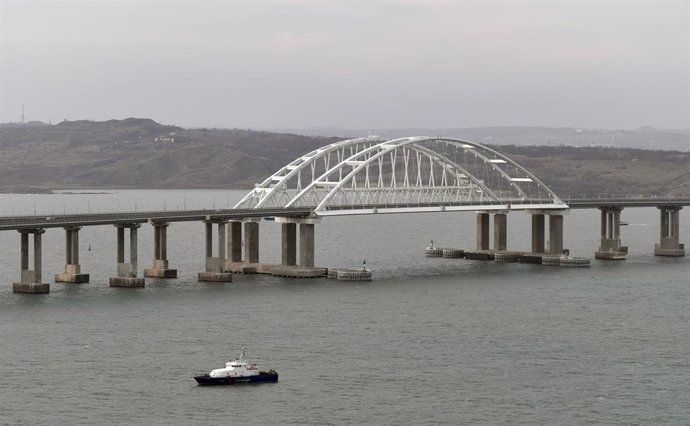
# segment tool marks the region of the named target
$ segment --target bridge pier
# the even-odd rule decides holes
[[[685,256],[684,244],[679,242],[679,211],[683,208],[680,206],[659,206],[660,214],[660,242],[655,244],[654,253],[657,256],[667,256],[680,257]]]
[[[563,214],[548,212],[549,220],[549,245],[548,254],[557,255],[561,255],[563,252]]]
[[[226,220],[204,220],[205,227],[206,249],[205,272],[198,272],[198,280],[205,282],[232,282],[232,274],[225,271],[225,263],[226,257],[225,250],[226,246],[225,237],[226,233],[225,230]],[[213,225],[217,224],[217,235],[218,239],[217,256],[213,257]]]
[[[314,223],[300,223],[300,266],[304,267],[313,268],[315,261],[315,246],[314,242],[315,232]]]
[[[259,263],[259,221],[246,221],[244,224],[244,255],[246,263]]]
[[[242,262],[242,222],[238,221],[230,221],[228,228],[228,246],[229,262]]]
[[[297,263],[296,249],[297,245],[297,223],[281,223],[282,237],[282,244],[281,251],[282,255],[281,264],[284,266],[295,266]]]
[[[109,278],[109,287],[145,287],[145,278],[141,278],[137,277],[138,261],[138,241],[137,232],[141,225],[138,223],[132,223],[128,224],[119,224],[115,225],[117,232],[117,276]],[[125,264],[125,229],[129,229],[130,245],[130,262]]]
[[[532,217],[531,219],[532,223],[531,244],[531,252],[536,254],[540,254],[545,252],[545,216],[543,212],[536,213],[532,213]]]
[[[487,251],[491,248],[489,246],[490,218],[488,212],[478,212],[476,220],[477,220],[477,251]]]
[[[620,214],[623,209],[623,207],[600,207],[601,215],[601,243],[599,249],[595,253],[595,259],[614,260],[625,260],[628,250],[628,246],[621,246],[620,231]]]
[[[507,250],[507,214],[502,212],[498,212],[494,214],[494,251],[498,252]]]
[[[65,250],[66,255],[65,268],[63,273],[55,274],[55,281],[58,282],[83,283],[89,282],[89,274],[84,274],[80,272],[79,255],[79,233],[80,227],[75,226],[73,227],[65,227],[65,239],[66,243]]]
[[[154,230],[154,259],[152,268],[144,269],[144,277],[161,278],[177,278],[177,269],[169,269],[169,263],[167,259],[167,229],[169,224],[165,222],[152,222]]]
[[[13,283],[13,292],[18,293],[49,293],[49,284],[45,283],[41,283],[42,277],[42,235],[46,229],[38,228],[31,229],[19,229],[21,245],[20,251],[21,255],[21,277],[19,283]],[[29,234],[33,235],[34,254],[33,259],[33,270],[29,270]]]

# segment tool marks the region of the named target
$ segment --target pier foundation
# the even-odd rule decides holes
[[[35,294],[42,293],[49,293],[50,288],[48,283],[41,283],[42,279],[42,235],[46,230],[39,228],[32,229],[19,229],[21,245],[20,250],[21,276],[19,283],[13,283],[13,292],[18,293],[31,293]],[[29,270],[29,234],[33,234],[33,270]]]
[[[89,282],[89,274],[81,273],[79,261],[79,233],[80,227],[65,227],[65,239],[66,243],[65,247],[66,259],[64,272],[62,273],[55,274],[55,281],[58,282],[81,283],[85,283]]]
[[[154,230],[154,259],[152,268],[148,268],[144,269],[144,277],[163,278],[177,278],[177,270],[169,268],[169,263],[167,259],[167,229],[169,224],[165,222],[152,222]]]
[[[206,251],[205,272],[198,272],[198,280],[204,282],[232,282],[232,273],[226,272],[225,267],[226,256],[225,252],[226,244],[225,238],[226,234],[225,228],[226,220],[218,220],[216,221],[204,221],[205,227],[205,235],[206,239],[205,244]],[[217,250],[217,256],[213,256],[213,225],[217,224],[217,235],[218,239]]]
[[[109,278],[109,287],[145,287],[145,278],[137,277],[138,259],[137,249],[138,245],[137,233],[138,229],[141,225],[138,223],[132,223],[128,224],[119,224],[115,225],[117,232],[117,276]],[[129,229],[130,243],[130,263],[125,263],[125,229]]]
[[[620,231],[620,215],[623,207],[600,207],[601,215],[601,243],[599,248],[595,253],[595,259],[614,260],[624,260],[628,252],[628,246],[621,246]]]
[[[679,242],[679,211],[683,208],[680,206],[659,206],[660,214],[660,242],[655,244],[654,254],[657,256],[665,256],[680,257],[685,256],[684,244]]]

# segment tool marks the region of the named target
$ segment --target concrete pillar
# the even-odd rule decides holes
[[[22,229],[18,230],[20,234],[20,253],[21,275],[20,282],[13,284],[13,292],[18,293],[49,293],[49,284],[45,283],[41,283],[42,277],[42,235],[46,230],[37,228],[35,229]],[[34,246],[33,255],[33,270],[29,270],[29,234],[33,234],[33,242]]]
[[[169,224],[165,222],[151,222],[154,230],[154,259],[152,268],[148,268],[144,269],[144,277],[163,278],[177,278],[177,269],[169,269],[169,263],[167,259],[167,229]]]
[[[35,282],[40,283],[42,279],[42,235],[46,230],[41,230],[44,232],[36,232],[33,234],[34,240],[34,266]]]
[[[65,228],[65,263],[66,265],[73,264],[72,257],[72,233],[70,228]]]
[[[314,267],[314,260],[315,246],[314,239],[315,233],[314,224],[304,223],[300,223],[300,266],[309,267]]]
[[[198,272],[198,280],[204,282],[232,282],[232,273],[226,272],[225,257],[225,220],[208,220],[203,223],[205,223],[205,235],[206,239],[205,244],[206,257],[205,262],[205,272]],[[213,226],[215,223],[218,227],[217,231],[218,241],[218,256],[213,257]]]
[[[128,223],[126,224],[116,224],[117,232],[117,255],[118,259],[117,270],[117,276],[109,278],[109,283],[110,287],[145,287],[145,278],[141,278],[137,277],[138,263],[138,238],[137,231],[141,224],[137,223]],[[125,229],[129,229],[129,250],[130,254],[128,263],[124,262],[125,256],[125,237],[124,235]]]
[[[158,225],[159,243],[159,259],[162,260],[167,261],[167,233],[168,223],[162,223]]]
[[[20,230],[21,248],[21,271],[29,270],[29,244],[28,231],[24,231]]]
[[[296,223],[281,223],[282,231],[282,265],[289,266],[295,266],[297,261],[296,256],[296,251],[297,241],[296,237],[297,231]]]
[[[65,257],[66,261],[65,265],[64,272],[55,274],[55,282],[81,283],[89,282],[89,274],[84,274],[80,272],[79,257],[79,233],[80,227],[65,227],[65,250],[66,254]]]
[[[494,251],[507,251],[507,215],[504,213],[495,213],[494,216]]]
[[[161,250],[160,229],[158,225],[154,223],[154,259],[156,260],[160,260],[161,258]]]
[[[228,232],[228,253],[230,262],[242,262],[242,222],[233,221],[229,223]]]
[[[601,241],[599,249],[595,253],[595,258],[609,260],[621,260],[625,259],[628,249],[627,247],[621,245],[620,232],[620,217],[623,207],[609,206],[604,207],[600,207],[601,213]]]
[[[477,214],[477,251],[489,250],[489,228],[490,224],[489,217],[489,213],[481,212]]]
[[[222,261],[223,265],[225,263],[226,255],[225,251],[226,247],[225,239],[226,235],[225,228],[225,222],[220,222],[217,224],[218,230],[217,228],[218,242],[218,258]]]
[[[213,226],[212,222],[205,222],[205,237],[206,257],[209,258],[213,256],[212,233],[212,226]]]
[[[117,264],[124,263],[125,242],[124,235],[124,230],[125,228],[121,226],[117,226]]]
[[[137,232],[138,226],[136,227],[130,227],[130,263],[132,266],[132,272],[134,277],[138,276],[137,275],[138,267],[138,239]]]
[[[244,226],[245,230],[244,246],[245,248],[245,258],[246,262],[251,263],[259,263],[259,222],[245,222]]]
[[[680,229],[679,222],[680,218],[679,211],[683,208],[680,206],[660,206],[660,238],[660,242],[655,244],[655,248],[654,252],[656,256],[667,256],[678,257],[685,256],[684,244],[679,242]]]
[[[79,265],[79,233],[80,227],[75,227],[68,231],[65,232],[71,234],[71,256],[72,264]]]
[[[554,214],[555,215],[549,215],[549,239],[550,243],[549,250],[549,254],[562,254],[563,248],[563,216]]]
[[[545,241],[545,214],[532,214],[532,253],[544,253]]]

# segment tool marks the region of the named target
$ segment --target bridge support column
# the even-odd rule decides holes
[[[62,273],[55,274],[55,281],[58,282],[83,283],[89,282],[89,274],[84,274],[80,272],[79,255],[79,233],[80,227],[65,227],[65,239],[66,243],[65,247],[66,259],[64,272]]]
[[[300,266],[305,267],[314,267],[315,247],[314,241],[315,231],[313,223],[300,223]]]
[[[549,243],[548,254],[557,255],[561,255],[563,251],[563,215],[555,212],[553,213],[549,212]]]
[[[151,222],[154,230],[154,259],[152,267],[144,269],[144,277],[161,278],[177,278],[177,269],[169,269],[169,262],[167,259],[167,229],[169,224],[165,222]]]
[[[245,259],[247,263],[259,263],[259,222],[249,221],[244,223],[244,237]]]
[[[20,282],[13,284],[13,292],[18,293],[31,293],[35,294],[42,293],[49,293],[49,284],[45,283],[41,283],[42,277],[42,235],[46,230],[39,228],[32,229],[19,229],[21,246],[20,251],[21,275]],[[33,270],[29,270],[29,234],[33,235],[34,254],[33,259]]]
[[[137,234],[138,230],[142,225],[138,223],[132,223],[128,224],[119,224],[115,225],[117,232],[117,276],[109,278],[109,287],[145,287],[145,278],[137,277],[138,261],[138,238]],[[125,247],[125,229],[129,229],[129,239],[130,259],[129,263],[125,263],[124,259]]]
[[[282,233],[282,265],[287,266],[292,266],[296,265],[297,259],[296,253],[297,239],[296,240],[297,232],[297,227],[296,223],[281,223]]]
[[[242,222],[236,221],[230,221],[228,229],[228,249],[229,261],[233,263],[242,261]]]
[[[532,227],[531,250],[532,253],[544,253],[545,249],[545,215],[542,213],[532,213]]]
[[[205,221],[206,253],[205,272],[198,272],[198,280],[205,282],[232,282],[232,274],[225,271],[225,262],[226,258],[225,251],[226,246],[225,237],[226,233],[225,228],[226,221],[222,220],[216,221]],[[217,226],[218,246],[216,258],[213,255],[213,228],[214,222]]]
[[[507,251],[507,213],[494,213],[494,251]]]
[[[489,214],[485,212],[477,212],[477,251],[485,251],[489,250],[489,233],[490,221]]]
[[[684,244],[679,242],[679,211],[683,208],[680,206],[659,206],[660,214],[660,242],[655,245],[654,254],[657,256],[669,256],[678,257],[685,256]]]
[[[595,253],[595,259],[616,260],[624,260],[629,249],[625,246],[621,246],[620,231],[620,214],[623,209],[622,207],[600,207],[601,215],[601,243],[599,248]]]

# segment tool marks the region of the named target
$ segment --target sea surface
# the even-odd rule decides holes
[[[631,248],[627,261],[592,261],[591,268],[580,269],[424,257],[424,249],[432,238],[436,246],[472,249],[477,242],[474,213],[430,213],[327,218],[316,226],[316,263],[323,267],[358,268],[365,259],[375,276],[372,282],[342,282],[325,279],[288,279],[256,275],[236,275],[233,283],[199,283],[195,276],[204,266],[204,226],[200,223],[172,223],[168,231],[168,259],[180,278],[169,280],[147,279],[145,289],[108,288],[108,279],[116,270],[115,228],[111,226],[84,227],[80,234],[80,261],[83,271],[91,274],[90,284],[55,284],[51,276],[64,268],[64,231],[50,228],[43,236],[43,281],[52,284],[48,295],[13,294],[11,284],[19,279],[19,233],[0,231],[0,425],[96,425],[367,424],[388,425],[465,424],[570,425],[593,424],[634,425],[690,425],[690,258],[653,257],[653,247],[659,236],[659,210],[650,207],[623,210],[622,241]],[[231,207],[244,191],[127,191],[45,194],[0,194],[0,216],[15,214],[56,214],[82,212]],[[221,367],[244,347],[248,358],[264,368],[275,368],[281,376],[277,384],[199,388],[191,376]],[[565,216],[565,243],[572,255],[593,257],[599,239],[599,211],[582,209]],[[513,211],[508,217],[508,249],[529,250],[529,215]],[[261,261],[280,263],[280,228],[276,222],[261,223]],[[139,231],[139,273],[153,262],[153,228],[145,224]],[[681,241],[690,244],[690,213],[681,211]]]

